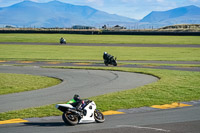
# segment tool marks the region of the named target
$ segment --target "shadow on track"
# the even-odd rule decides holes
[[[24,125],[31,126],[45,127],[58,127],[65,126],[69,126],[71,125],[67,125],[63,122],[27,122],[29,123],[24,123]]]

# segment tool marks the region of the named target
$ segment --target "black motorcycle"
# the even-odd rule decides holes
[[[66,44],[66,40],[63,38],[60,39],[60,44]]]
[[[104,63],[107,67],[110,63],[110,65],[117,66],[117,60],[116,59],[118,58],[114,57],[116,58],[113,57],[105,60],[104,59]]]

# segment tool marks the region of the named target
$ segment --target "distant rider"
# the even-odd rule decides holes
[[[85,104],[84,100],[81,100],[79,95],[75,94],[73,98],[73,99],[68,102],[70,104],[74,107],[77,108],[75,109],[81,112],[82,112],[83,107],[84,109]]]
[[[60,41],[61,44],[66,42],[64,38],[62,37],[61,36]]]
[[[112,59],[114,57],[106,52],[104,52],[103,56],[104,62],[106,60],[107,61]]]

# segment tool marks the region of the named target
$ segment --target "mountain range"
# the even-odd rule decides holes
[[[82,25],[96,27],[100,27],[104,25],[108,25],[112,26],[115,25],[128,26],[132,27],[136,25],[141,26],[157,25],[158,27],[176,24],[200,24],[200,8],[196,6],[190,5],[192,6],[181,7],[166,11],[153,11],[142,19],[140,20],[133,19],[126,17],[120,16],[115,14],[111,14],[92,8],[88,6],[82,6],[69,4],[58,1],[53,1],[45,3],[38,3],[26,0],[25,1],[15,4],[11,6],[5,7],[0,8],[0,27],[7,25],[10,25],[18,27],[47,27],[45,28],[53,27],[71,27],[75,25]]]
[[[182,24],[199,24],[200,22],[200,8],[196,6],[192,5],[190,6],[181,7],[166,11],[153,11],[142,19],[142,20],[139,21],[142,23],[159,24],[165,25]]]
[[[121,16],[120,16],[113,14],[109,14],[105,12],[97,10],[88,6],[81,6],[64,3],[55,0],[47,3],[38,3],[30,1],[24,1],[22,2],[8,7],[0,8],[0,24],[3,25],[13,25],[21,27],[25,26],[38,27],[70,27],[74,25],[83,25],[96,26],[109,23],[112,22],[112,23],[123,22],[132,22],[136,21],[136,20]]]

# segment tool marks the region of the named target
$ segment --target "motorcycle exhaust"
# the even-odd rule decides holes
[[[69,107],[68,111],[78,114],[81,118],[83,115],[82,113],[73,109],[70,109]]]

